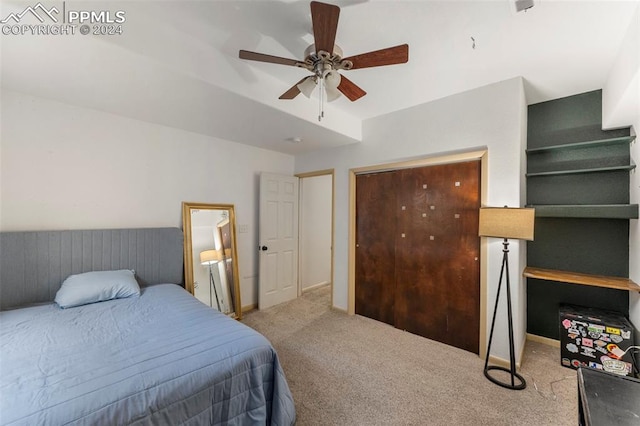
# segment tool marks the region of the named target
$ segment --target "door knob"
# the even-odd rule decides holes
[[[268,247],[266,246],[262,246],[261,245],[260,250],[264,251],[268,250]]]

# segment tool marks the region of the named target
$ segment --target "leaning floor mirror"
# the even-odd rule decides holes
[[[234,206],[230,204],[211,204],[183,202],[184,259],[185,269],[185,288],[201,301],[209,306],[237,319],[241,319],[242,315],[241,309],[237,251],[236,246],[235,217]]]

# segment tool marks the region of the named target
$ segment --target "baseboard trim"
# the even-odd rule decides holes
[[[560,341],[553,339],[528,333],[526,335],[526,340],[540,343],[556,348],[560,348]],[[507,368],[511,367],[509,361],[492,355],[489,358],[490,364],[495,365],[501,366]],[[526,342],[525,341],[525,345],[522,345],[521,350],[516,359],[516,369],[520,368],[522,359],[523,359]]]
[[[308,291],[314,290],[324,286],[330,285],[332,283],[329,281],[324,281],[326,282],[321,282],[308,287],[302,289],[301,292],[304,293]]]
[[[489,365],[494,365],[503,367],[509,369],[510,367],[510,363],[509,361],[493,355],[490,355],[489,360]],[[521,357],[516,359],[516,370],[519,370],[521,365]]]
[[[242,306],[241,310],[243,314],[250,312],[257,309],[257,304],[252,304],[248,305]]]
[[[510,367],[510,361],[490,354],[489,359],[489,365],[495,365],[500,366],[509,369]],[[524,356],[525,344],[521,346],[520,352],[516,356],[516,370],[519,370],[521,366],[522,360]]]
[[[534,342],[542,343],[555,348],[560,348],[560,341],[558,340],[553,339],[528,333],[526,335],[526,339],[531,341]]]

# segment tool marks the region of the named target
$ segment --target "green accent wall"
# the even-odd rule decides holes
[[[629,170],[634,169],[630,162],[630,128],[602,131],[602,94],[599,90],[528,106],[527,179],[527,205],[560,205],[547,210],[558,213],[558,217],[549,217],[542,212],[536,216],[534,241],[528,243],[527,266],[563,270],[589,274],[628,277],[629,247],[629,217],[637,216],[637,206],[629,206]],[[629,304],[627,291],[617,290],[527,278],[527,333],[559,340],[558,308],[565,303],[617,311],[628,317]],[[614,206],[617,210],[603,214],[605,205]],[[582,206],[578,211],[574,206]],[[592,141],[604,141],[583,144]]]

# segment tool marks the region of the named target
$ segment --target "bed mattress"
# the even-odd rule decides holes
[[[255,331],[201,303],[176,284],[162,284],[143,288],[141,296],[64,309],[52,304],[0,312],[0,425],[125,424],[145,425],[218,424],[241,425],[265,424],[288,425],[295,423],[295,411],[292,397],[276,353],[268,340]]]

